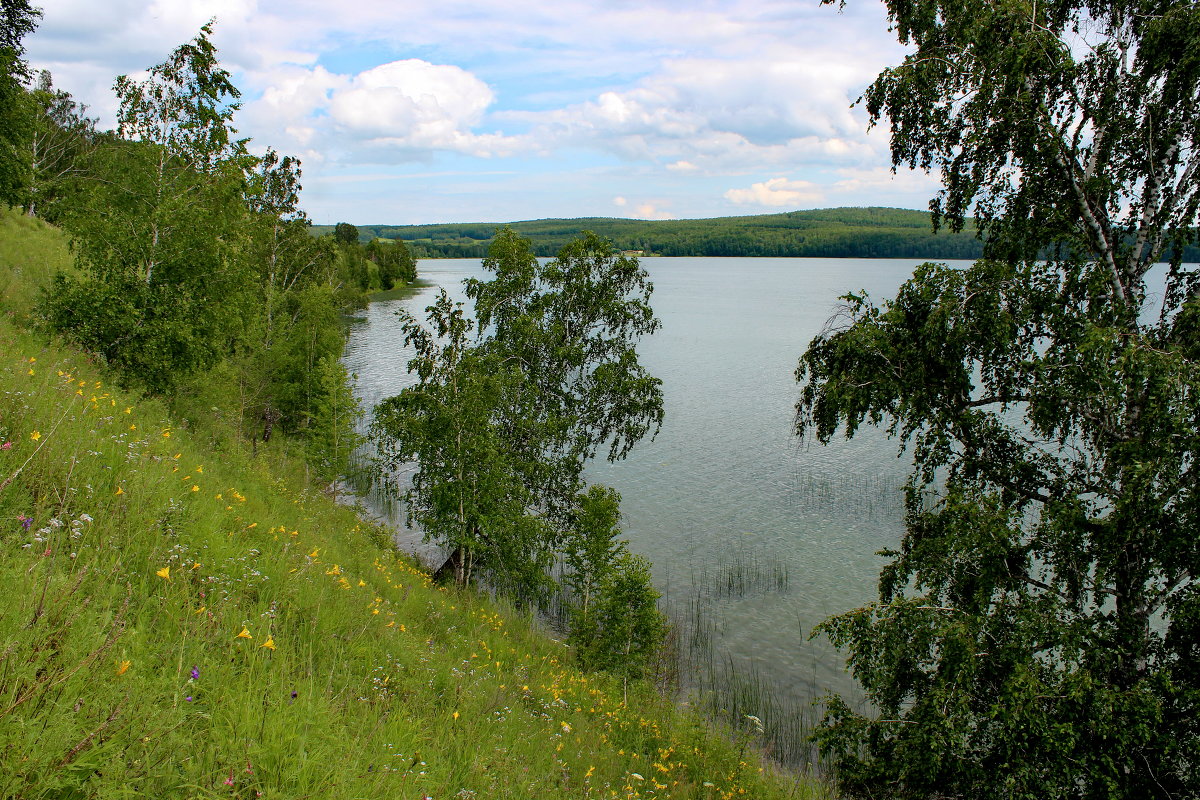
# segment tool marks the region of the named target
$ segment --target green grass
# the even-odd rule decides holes
[[[823,787],[773,772],[755,753],[753,733],[717,733],[648,688],[577,671],[567,648],[543,635],[526,617],[478,595],[431,587],[427,574],[390,547],[389,534],[306,485],[304,469],[281,440],[266,447],[212,449],[214,421],[183,424],[162,403],[129,397],[85,357],[27,330],[11,304],[29,302],[49,272],[65,263],[62,238],[51,228],[0,214],[0,285],[7,314],[0,316],[0,671],[0,797],[393,798],[814,797]]]
[[[373,302],[384,301],[407,298],[415,294],[420,290],[435,285],[430,282],[419,278],[411,284],[402,287],[398,287],[388,290],[382,290],[373,292],[368,295],[368,301]]]

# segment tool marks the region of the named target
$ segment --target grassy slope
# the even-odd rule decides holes
[[[160,403],[128,397],[84,357],[16,325],[51,271],[70,262],[62,237],[53,229],[0,212],[0,484],[0,797],[311,797],[332,798],[787,797],[812,795],[814,788],[763,772],[741,743],[711,733],[643,686],[620,687],[604,676],[581,674],[570,665],[570,652],[482,597],[431,587],[425,574],[388,548],[388,534],[303,486],[303,469],[280,451],[211,450],[218,436],[174,423]]]

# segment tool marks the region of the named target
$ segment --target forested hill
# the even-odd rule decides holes
[[[612,218],[552,219],[507,223],[520,235],[531,240],[535,254],[550,256],[585,229],[613,241],[619,249],[666,256],[847,257],[894,258],[978,258],[982,248],[972,229],[956,235],[945,231],[933,235],[928,212],[900,209],[870,207],[798,211],[778,214],[704,219],[654,221]],[[358,225],[360,236],[404,239],[417,257],[483,257],[495,231],[506,223],[481,222],[400,226],[388,225]],[[314,235],[332,231],[332,226],[313,226]]]

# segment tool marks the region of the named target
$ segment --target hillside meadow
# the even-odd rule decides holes
[[[821,784],[775,771],[757,749],[753,725],[740,732],[715,730],[646,683],[625,685],[602,673],[584,674],[573,665],[571,652],[520,612],[479,594],[434,586],[424,568],[394,549],[388,533],[310,483],[297,447],[282,436],[254,449],[223,425],[221,382],[164,402],[122,392],[102,366],[38,333],[29,310],[55,270],[72,268],[65,236],[43,223],[3,211],[0,219],[0,584],[0,796],[17,798],[166,797],[191,798],[801,798],[827,796]]]

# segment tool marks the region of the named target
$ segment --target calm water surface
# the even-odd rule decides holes
[[[657,584],[673,614],[711,633],[713,658],[738,670],[755,671],[777,691],[802,701],[829,690],[855,695],[841,658],[822,640],[807,640],[814,626],[827,616],[871,601],[881,561],[875,552],[897,545],[901,531],[901,490],[908,462],[897,459],[897,446],[872,429],[827,446],[801,441],[792,432],[794,405],[800,391],[793,375],[801,352],[836,311],[839,295],[865,288],[875,299],[890,296],[919,262],[902,260],[694,258],[647,258],[642,261],[656,287],[651,303],[664,325],[638,347],[645,367],[664,381],[667,420],[655,441],[644,440],[624,462],[590,466],[588,479],[615,487],[622,495],[623,525],[632,550],[653,560]],[[411,383],[396,310],[405,307],[422,318],[436,288],[409,299],[373,304],[354,327],[344,356],[367,408]],[[460,283],[465,276],[486,277],[475,259],[420,261],[420,276],[464,300]],[[727,592],[729,574],[739,572],[746,580],[740,591]],[[418,551],[419,533],[402,532],[401,540]]]

